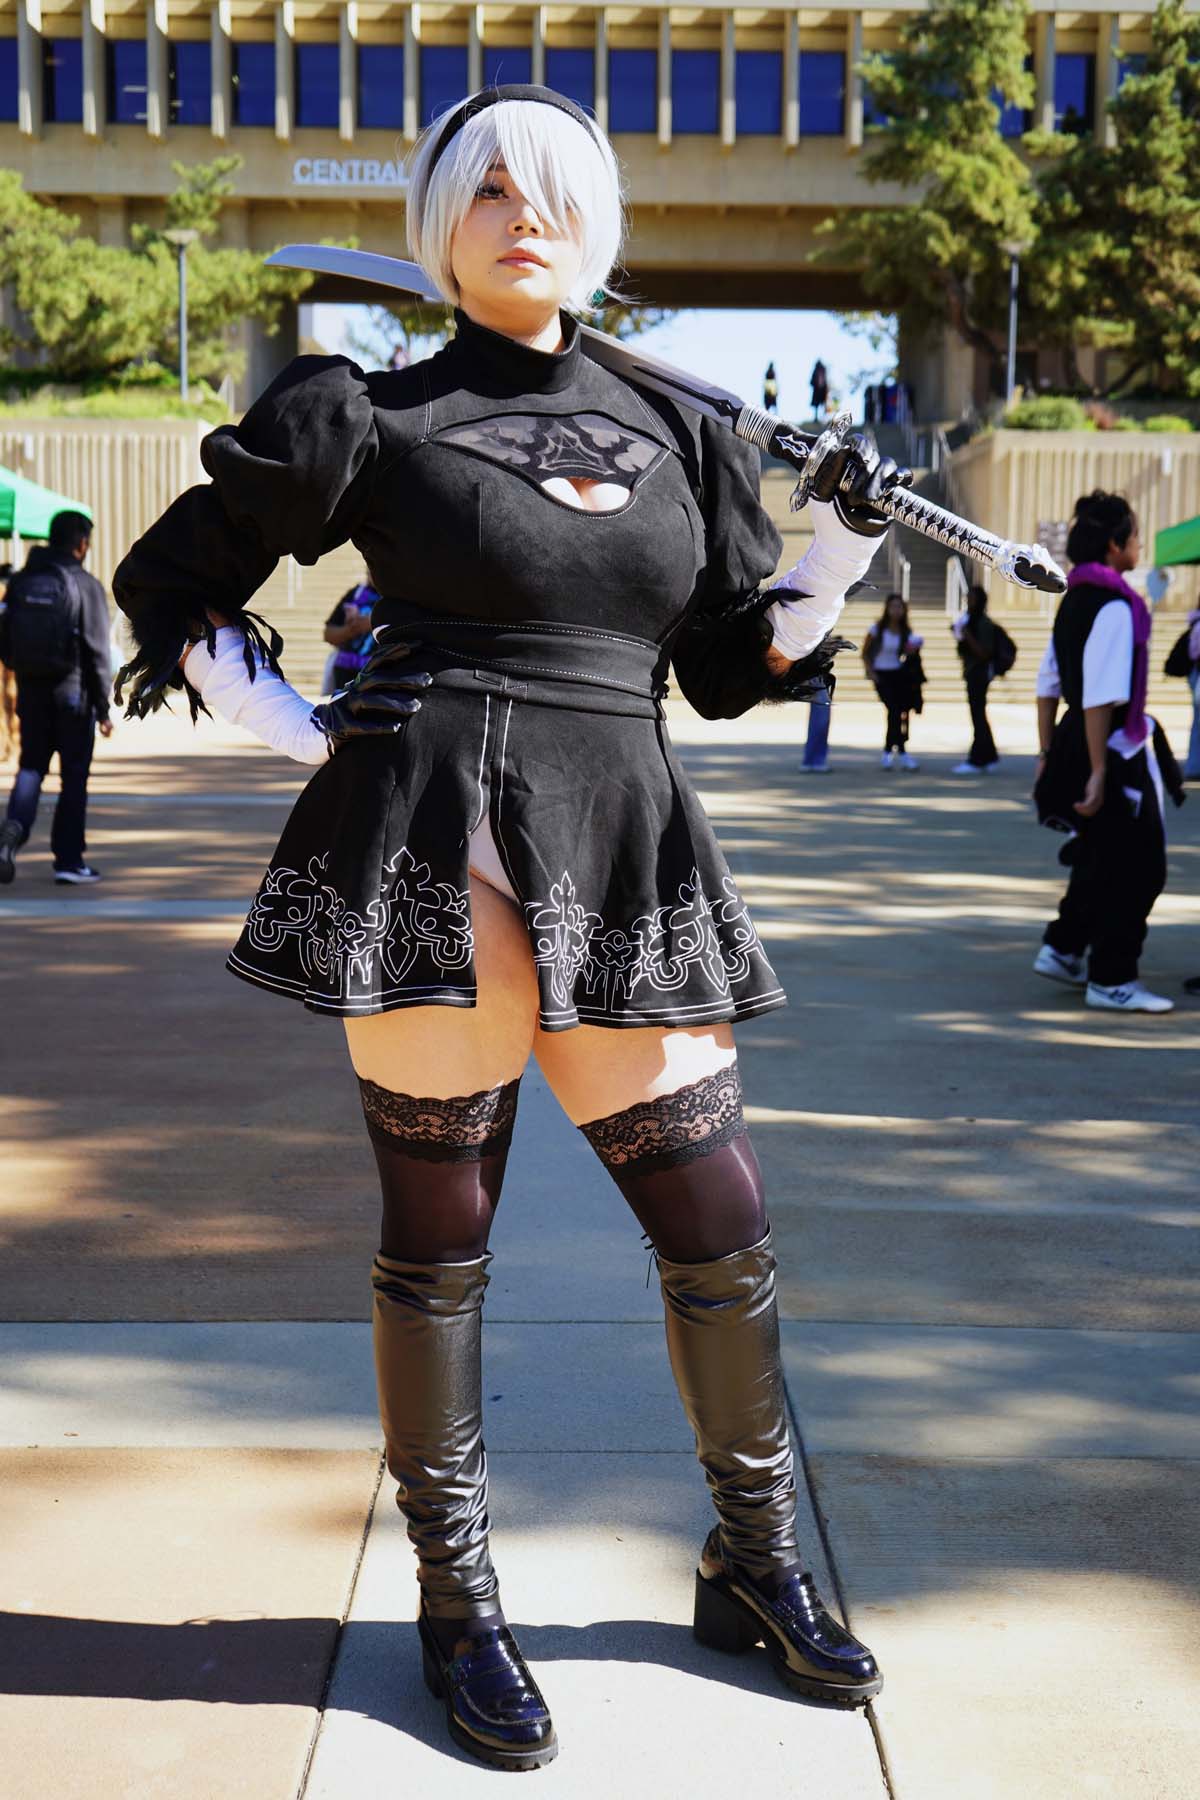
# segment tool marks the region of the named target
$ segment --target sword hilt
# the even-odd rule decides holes
[[[995,568],[1004,578],[1015,584],[1051,593],[1063,593],[1067,579],[1047,550],[1038,544],[1027,545],[1001,539],[904,487],[896,487],[872,505],[881,513],[973,560]],[[807,504],[823,464],[843,448],[854,424],[850,412],[839,413],[819,436],[810,436],[756,408],[745,406],[733,420],[734,433],[795,468],[800,478],[790,500],[791,509],[797,511]]]

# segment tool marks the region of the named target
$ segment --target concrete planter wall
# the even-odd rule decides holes
[[[1070,521],[1076,499],[1096,487],[1127,495],[1139,519],[1146,562],[1152,558],[1155,531],[1200,513],[1200,433],[1093,432],[1085,431],[1043,432],[999,430],[965,443],[950,459],[950,474],[959,506],[967,516],[1000,535],[1024,541],[1036,538],[1041,521]],[[1200,570],[1176,569],[1166,603],[1171,609],[1197,604]]]

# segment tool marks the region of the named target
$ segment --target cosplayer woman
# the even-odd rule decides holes
[[[795,1486],[779,1357],[773,1250],[758,1164],[745,1131],[732,1025],[786,1003],[744,903],[668,739],[661,705],[668,669],[704,716],[735,716],[762,699],[806,697],[825,682],[845,587],[864,573],[886,524],[870,504],[901,476],[859,439],[832,468],[807,556],[770,590],[782,543],[759,503],[759,454],[707,420],[640,391],[586,358],[575,319],[612,268],[622,236],[618,169],[606,139],[575,104],[545,88],[507,87],[476,95],[430,129],[416,151],[407,213],[410,248],[455,308],[456,337],[425,363],[368,375],[341,357],[300,357],[234,426],[217,430],[202,448],[211,484],[185,493],[129,554],[115,583],[138,640],[131,709],[142,715],[184,678],[190,696],[319,769],[297,802],[229,965],[242,978],[343,1020],[383,1188],[382,1237],[373,1270],[375,1350],[386,1453],[418,1562],[424,1674],[459,1745],[491,1765],[531,1769],[557,1753],[550,1714],[505,1622],[491,1558],[480,1390],[480,1326],[489,1250],[522,1075],[532,1050],[560,1102],[609,1170],[654,1248],[664,1297],[669,1357],[718,1515],[700,1556],[694,1629],[703,1642],[731,1651],[762,1642],[798,1692],[854,1705],[880,1691],[874,1658],[826,1612],[795,1542]],[[277,650],[244,606],[285,552],[307,564],[348,539],[362,551],[376,590],[376,656],[349,691],[314,710],[280,677]]]
[[[1142,986],[1137,969],[1151,910],[1166,881],[1164,790],[1182,803],[1182,778],[1161,727],[1145,713],[1151,621],[1148,604],[1124,577],[1139,563],[1138,524],[1125,497],[1096,490],[1078,500],[1066,548],[1072,567],[1037,678],[1040,757],[1034,796],[1041,822],[1071,834],[1060,859],[1071,868],[1070,882],[1034,963],[1035,973],[1064,984],[1084,988],[1088,1006],[1126,1012],[1168,1012],[1174,1003]],[[1062,720],[1057,719],[1061,699],[1068,704]]]

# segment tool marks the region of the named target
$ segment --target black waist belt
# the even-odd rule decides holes
[[[404,671],[429,671],[435,685],[492,693],[540,705],[649,718],[663,716],[661,701],[667,690],[656,674],[663,648],[652,641],[597,629],[542,622],[503,623],[431,613],[405,603],[387,601],[388,619],[376,629],[378,647],[366,667],[380,673],[402,644],[413,647],[403,660]]]

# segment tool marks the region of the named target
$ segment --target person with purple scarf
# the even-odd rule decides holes
[[[1180,805],[1184,796],[1181,775],[1160,726],[1145,714],[1151,611],[1125,577],[1140,560],[1138,523],[1125,497],[1097,490],[1077,501],[1066,552],[1072,567],[1037,679],[1039,765],[1033,796],[1041,823],[1069,834],[1059,859],[1071,870],[1070,882],[1033,966],[1038,975],[1084,989],[1088,1006],[1127,1012],[1168,1012],[1174,1004],[1140,984],[1138,966],[1150,912],[1166,881],[1164,790]],[[1068,704],[1062,720],[1057,718],[1061,698]]]

